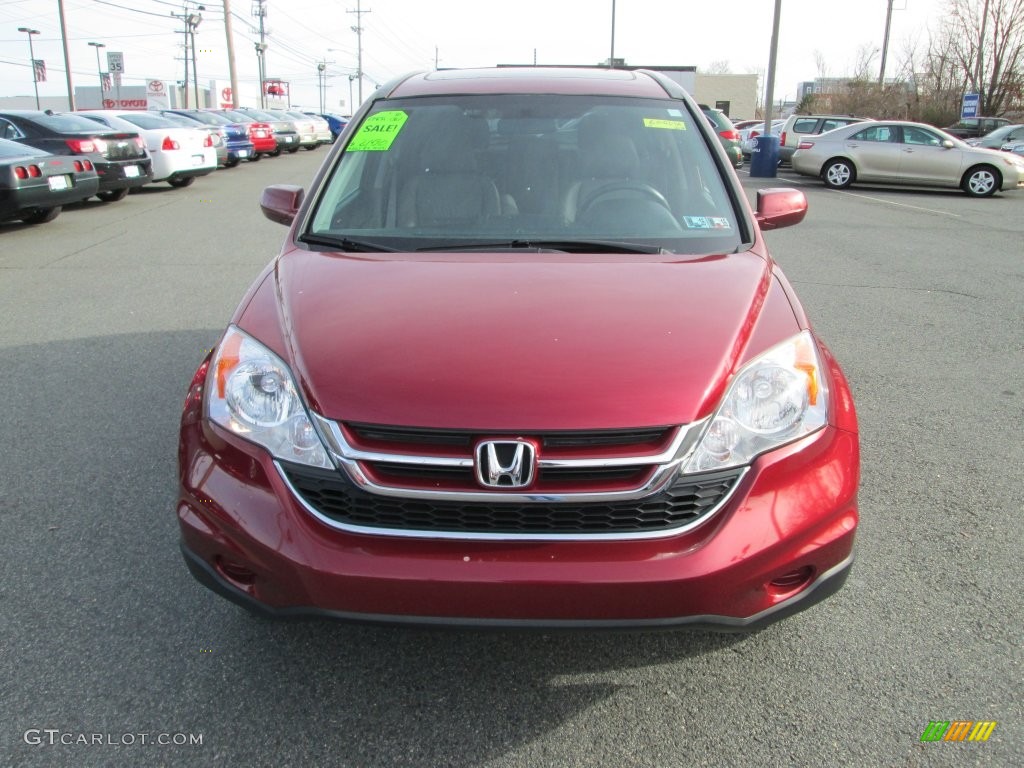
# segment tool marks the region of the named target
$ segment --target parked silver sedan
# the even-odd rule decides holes
[[[960,188],[970,196],[980,197],[1024,187],[1024,160],[1013,154],[988,149],[974,148],[934,127],[923,124],[900,121],[876,121],[847,126],[801,140],[792,159],[792,167],[797,173],[821,178],[826,186],[835,189],[845,188],[856,182],[885,183]]]

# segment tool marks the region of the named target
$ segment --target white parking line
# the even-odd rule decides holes
[[[859,198],[869,201],[931,213],[961,219],[964,215],[945,211],[907,204],[869,195],[841,190],[831,190],[840,194]],[[762,179],[766,181],[804,186],[817,186],[825,189],[817,180],[809,180],[777,177],[773,179]],[[748,177],[752,180],[763,180],[759,177]]]
[[[868,195],[837,190],[841,194],[890,205],[901,207],[957,218],[962,218],[961,214],[902,203],[882,198],[878,198]]]

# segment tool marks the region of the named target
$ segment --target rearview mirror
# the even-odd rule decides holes
[[[797,189],[783,188],[771,188],[758,191],[755,217],[762,230],[776,229],[791,226],[799,223],[804,219],[807,209],[807,201],[803,192]]]
[[[275,222],[290,225],[293,221],[302,203],[304,196],[304,191],[302,187],[294,185],[281,185],[270,185],[263,190],[260,200],[260,206],[265,217]]]

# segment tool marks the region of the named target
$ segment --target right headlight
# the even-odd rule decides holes
[[[827,423],[829,393],[815,344],[809,331],[805,331],[753,359],[735,375],[722,401],[689,458],[681,469],[684,474],[717,470],[749,464],[757,455],[784,445],[820,429]]]
[[[207,412],[210,420],[239,436],[264,447],[277,458],[330,470],[333,466],[300,397],[289,368],[276,354],[236,327],[230,326],[222,340],[212,361],[208,375]]]

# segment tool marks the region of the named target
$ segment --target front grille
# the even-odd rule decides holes
[[[304,502],[323,516],[346,527],[388,529],[404,532],[486,534],[633,534],[665,531],[694,524],[710,513],[728,496],[743,473],[741,469],[724,471],[679,478],[665,490],[647,498],[632,501],[607,503],[494,503],[435,501],[396,498],[366,493],[355,486],[341,473],[281,462],[281,466],[287,479]]]
[[[629,447],[637,452],[644,449],[649,450],[662,446],[670,441],[675,431],[675,427],[657,427],[644,429],[573,431],[560,431],[544,433],[538,437],[544,452],[551,450],[588,448],[593,449]],[[450,447],[469,449],[481,433],[466,431],[411,428],[349,423],[344,426],[354,444],[381,449],[399,448],[403,445]],[[485,433],[489,436],[496,436],[504,433]]]
[[[567,493],[628,491],[642,486],[652,478],[658,464],[653,459],[670,447],[678,432],[678,427],[664,427],[579,431],[557,431],[537,433],[483,432],[347,423],[341,426],[346,442],[356,450],[368,453],[358,457],[362,470],[378,484],[394,487],[471,492],[481,489],[473,471],[474,448],[480,439],[527,437],[537,444],[540,464],[531,493]],[[429,457],[464,460],[469,463],[462,467],[445,466]],[[544,461],[567,460],[577,465],[544,465]],[[428,457],[423,461],[402,461],[406,457]]]

